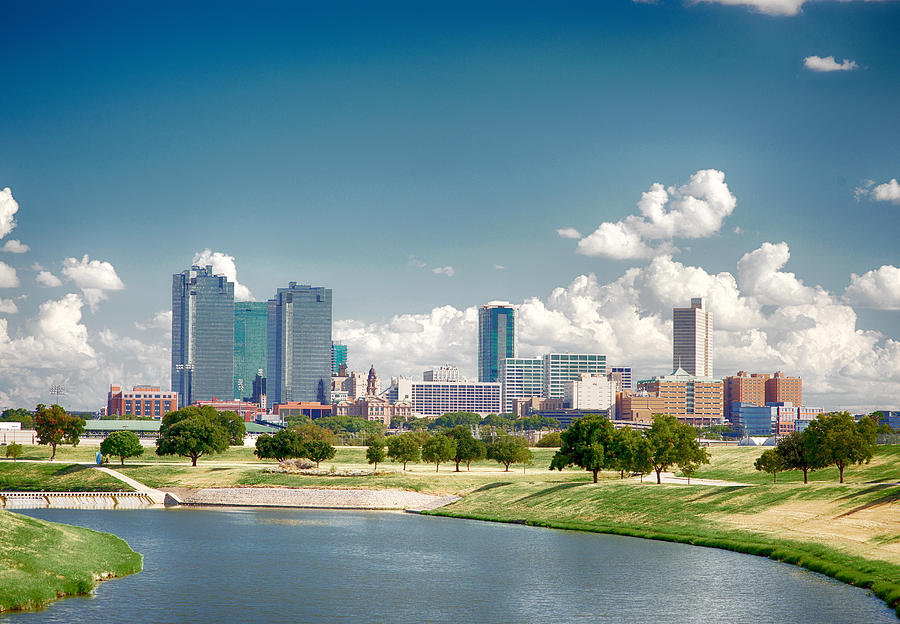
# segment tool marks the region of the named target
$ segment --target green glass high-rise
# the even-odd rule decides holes
[[[234,306],[234,361],[233,398],[240,399],[252,395],[252,384],[259,370],[263,371],[261,376],[266,377],[267,310],[267,302],[236,302]]]
[[[495,302],[479,307],[479,329],[478,360],[479,382],[494,382],[499,381],[500,361],[506,358],[513,358],[517,357],[516,308],[507,302]]]

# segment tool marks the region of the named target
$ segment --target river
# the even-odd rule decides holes
[[[894,613],[867,592],[787,564],[732,552],[650,540],[386,512],[218,508],[111,511],[40,509],[23,511],[26,515],[117,534],[145,556],[143,573],[101,583],[94,596],[59,600],[42,612],[9,614],[2,622],[194,623],[257,622],[477,622],[768,623],[897,623]]]

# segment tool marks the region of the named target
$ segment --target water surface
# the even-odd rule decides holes
[[[158,623],[163,622],[478,622],[767,623],[897,623],[894,613],[867,592],[787,564],[727,551],[633,538],[385,512],[186,508],[170,510],[87,511],[46,509],[24,511],[30,516],[115,533],[144,555],[143,573],[102,583],[93,597],[61,599],[42,612],[8,615],[1,621],[29,623],[48,622]]]

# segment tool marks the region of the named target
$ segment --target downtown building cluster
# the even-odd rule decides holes
[[[672,373],[633,382],[631,366],[609,365],[603,353],[549,352],[536,357],[519,357],[517,308],[508,302],[494,301],[478,308],[477,382],[463,378],[456,366],[446,364],[424,371],[421,380],[395,376],[383,390],[373,365],[367,373],[348,370],[348,346],[332,340],[332,289],[291,282],[264,302],[234,301],[234,283],[208,266],[194,266],[172,276],[172,324],[171,389],[166,392],[155,386],[137,386],[130,392],[111,386],[106,409],[109,415],[158,418],[178,406],[209,405],[238,412],[246,420],[283,420],[286,416],[353,416],[382,421],[388,427],[396,417],[436,417],[449,412],[464,411],[482,414],[542,415],[558,419],[563,427],[585,414],[602,413],[617,421],[646,426],[655,414],[667,413],[695,426],[736,425],[747,435],[783,434],[803,428],[823,410],[802,405],[802,380],[781,374],[739,373],[725,378],[713,377],[713,319],[700,297],[691,300],[689,307],[673,309],[673,346]]]

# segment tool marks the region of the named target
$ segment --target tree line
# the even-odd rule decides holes
[[[802,431],[792,433],[779,440],[774,449],[765,450],[756,461],[754,465],[756,469],[773,475],[773,482],[777,482],[777,473],[786,471],[803,470],[804,483],[808,483],[808,472],[832,466],[838,467],[839,481],[843,484],[844,470],[849,465],[869,463],[876,449],[876,438],[886,425],[879,426],[877,413],[861,418],[858,422],[847,412],[834,412],[814,420]]]
[[[661,483],[661,473],[676,465],[689,479],[701,464],[709,463],[709,453],[697,442],[695,429],[670,415],[654,415],[651,428],[641,431],[626,427],[617,430],[611,421],[604,416],[589,415],[574,421],[569,429],[560,433],[561,446],[552,459],[550,468],[561,470],[571,465],[578,466],[592,473],[595,484],[600,470],[616,470],[622,478],[627,473],[645,474],[655,470],[657,483]]]

